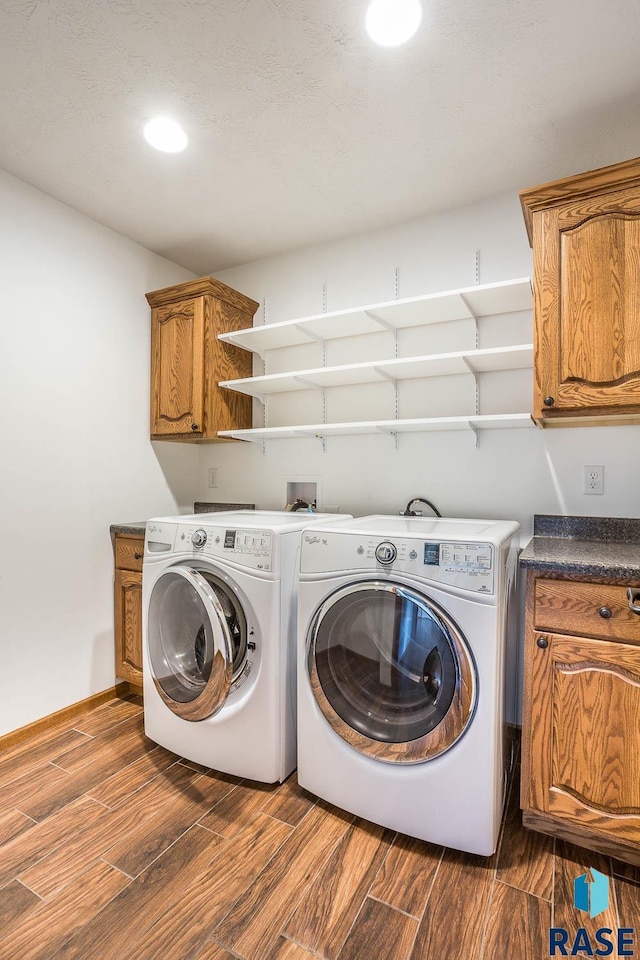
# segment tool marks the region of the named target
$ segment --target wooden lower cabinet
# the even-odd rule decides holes
[[[116,535],[115,542],[116,567],[115,572],[115,615],[114,622],[115,644],[115,668],[116,676],[141,688],[142,684],[142,559],[144,547],[144,537],[137,537]]]
[[[524,825],[635,864],[640,864],[640,616],[629,608],[626,585],[544,578],[528,573],[525,649],[525,696],[523,720],[521,801]]]

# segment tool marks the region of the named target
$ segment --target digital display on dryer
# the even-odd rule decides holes
[[[225,530],[224,549],[235,549],[236,539],[236,530]]]
[[[440,551],[441,543],[424,543],[424,564],[429,565],[440,565]]]

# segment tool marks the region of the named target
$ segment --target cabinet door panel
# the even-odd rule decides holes
[[[156,435],[192,434],[196,436],[202,431],[204,402],[203,383],[204,348],[204,315],[202,298],[195,298],[156,308],[152,313],[152,413],[151,434]]]
[[[632,377],[636,378],[635,389],[640,397],[640,321],[640,219],[626,215],[613,214],[594,217],[571,229],[561,232],[561,286],[560,297],[561,375],[563,382],[594,387],[615,387]]]
[[[536,407],[538,415],[549,416],[562,411],[580,413],[640,410],[640,190],[636,188],[580,200],[537,214],[534,226],[534,264],[536,295]]]
[[[637,842],[640,832],[640,756],[637,733],[640,728],[640,648],[628,644],[551,635],[548,649],[539,651],[541,659],[546,658],[549,722],[549,750],[541,756],[549,765],[542,778],[547,786],[543,811],[593,825],[618,838]]]
[[[115,637],[116,659],[116,677],[138,684],[142,683],[142,573],[123,570],[115,570]]]

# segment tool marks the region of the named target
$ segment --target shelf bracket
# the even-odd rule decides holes
[[[324,393],[324,389],[322,386],[315,383],[303,377],[297,376],[293,376],[292,378],[295,382],[299,383],[308,389],[312,389],[321,393]]]
[[[464,295],[463,293],[458,294],[465,307],[473,318],[477,327],[478,321],[478,315],[473,309],[469,303],[468,299]]]
[[[475,331],[475,348],[478,349],[479,345],[479,318],[476,312],[472,308],[467,299],[463,294],[459,294],[460,299],[470,314],[474,321]]]
[[[256,353],[262,361],[264,365],[264,373],[266,373],[266,349],[255,348],[257,349],[252,348],[252,352]],[[266,326],[268,323],[268,302],[266,296],[263,302],[263,313],[262,326]]]
[[[477,384],[478,371],[474,367],[470,361],[468,357],[464,356],[460,359],[462,359],[469,372],[473,377]]]
[[[266,428],[268,419],[267,414],[267,396],[265,392],[262,399],[263,413],[263,427]],[[263,374],[267,376],[267,361],[266,354],[263,358]],[[264,304],[264,318],[265,324],[267,317],[267,301],[265,297]],[[266,456],[266,445],[264,441],[262,443],[262,452],[263,456]]]
[[[326,453],[326,438],[323,436],[312,431],[298,430],[294,430],[292,435],[295,437],[316,439],[320,441],[322,445],[323,453]]]
[[[264,439],[256,438],[257,437],[246,436],[244,432],[235,432],[235,431],[228,434],[229,437],[236,440],[241,440],[248,443],[256,444],[260,444],[264,445],[265,441]]]
[[[231,332],[230,334],[218,337],[222,342],[234,345],[257,355],[262,361],[264,364],[266,361],[266,349],[250,346],[248,348],[243,338],[236,338]]]
[[[365,309],[364,313],[368,318],[372,320],[378,324],[386,330],[395,334],[397,332],[395,326],[387,321],[381,318],[369,311]]]
[[[376,373],[384,379],[393,384],[397,389],[397,379],[376,366],[372,367]]]
[[[395,410],[394,419],[399,419],[398,383],[397,378],[394,377],[378,367],[374,367],[375,372],[384,379],[392,384],[394,388],[395,400]],[[396,440],[396,450],[397,448],[397,438]]]
[[[306,388],[319,392],[322,398],[322,415],[323,423],[326,423],[326,388],[303,377],[293,376],[293,380],[301,384]],[[326,444],[323,437],[323,452],[326,452]],[[314,436],[314,434],[308,434]]]
[[[398,449],[398,433],[390,428],[384,427],[377,425],[376,429],[379,433],[393,437],[394,441],[394,446],[397,451]]]
[[[476,450],[479,446],[479,431],[477,427],[473,423],[469,422],[468,425],[469,429],[471,430],[475,437],[475,444]]]
[[[301,324],[294,324],[295,328],[308,337],[312,340],[320,343],[324,345],[325,343],[325,338],[308,329]]]
[[[473,366],[469,359],[465,355],[461,358],[474,379],[475,385],[475,414],[479,416],[479,388],[478,371]]]

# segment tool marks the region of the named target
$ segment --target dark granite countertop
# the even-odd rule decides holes
[[[194,514],[206,513],[233,510],[255,509],[255,504],[246,503],[194,502]],[[146,521],[115,524],[110,525],[110,532],[112,536],[117,534],[135,536],[144,536],[146,528]]]
[[[520,556],[520,565],[542,571],[609,578],[640,579],[640,519],[614,518],[565,517],[543,515],[534,517],[534,536]]]
[[[110,525],[110,533],[113,535],[117,535],[144,536],[146,528],[146,521],[140,521],[118,524],[114,524]]]

